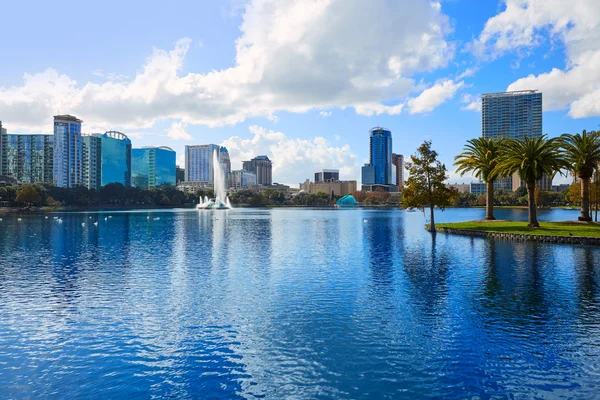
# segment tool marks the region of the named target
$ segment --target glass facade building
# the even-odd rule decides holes
[[[178,184],[181,182],[185,181],[185,168],[178,166],[176,166],[176,183]]]
[[[258,156],[249,161],[243,161],[243,170],[254,173],[257,178],[257,184],[267,186],[272,185],[272,163],[270,159],[265,155],[263,156]]]
[[[53,135],[25,134],[8,134],[4,133],[2,140],[2,162],[3,166],[0,175],[10,175],[20,184],[42,182],[53,183]]]
[[[213,144],[209,144],[205,145],[185,145],[185,182],[204,182],[212,184],[214,180],[213,161],[213,154],[216,150],[220,157],[220,146]]]
[[[61,187],[71,187],[78,186],[83,184],[82,162],[83,152],[83,145],[81,133],[81,129],[82,121],[71,115],[59,115],[54,117],[53,159],[53,180],[56,186]]]
[[[92,135],[101,138],[101,185],[104,186],[111,183],[120,183],[125,186],[131,186],[131,159],[132,149],[130,139],[123,133],[115,131],[108,131],[103,134],[96,134]]]
[[[395,185],[394,178],[392,156],[392,135],[390,130],[376,126],[369,131],[370,137],[370,162],[362,167],[362,186],[378,186],[387,187]]]
[[[542,135],[542,93],[534,90],[486,94],[482,95],[482,134],[484,138],[506,137],[516,139],[522,139],[526,137],[538,137]]]
[[[315,172],[315,176],[314,181],[315,183],[330,182],[338,182],[339,180],[339,170],[335,169],[323,169],[323,170]]]
[[[540,137],[543,133],[543,106],[542,93],[535,90],[518,91],[482,94],[482,136],[486,139],[503,137],[521,140],[527,137]],[[498,179],[495,185],[497,189],[512,191],[521,184],[517,177],[504,177]],[[552,180],[545,176],[539,183],[543,190],[551,190]]]
[[[102,185],[102,139],[98,136],[87,135],[83,137],[83,184],[89,189],[99,190]]]
[[[172,185],[176,185],[176,155],[175,151],[168,147],[146,147],[139,149],[132,149],[132,156],[131,171],[132,176],[131,180],[133,186],[141,188],[146,188],[158,186],[166,184]]]
[[[257,178],[255,174],[251,172],[242,170],[235,170],[231,172],[230,177],[231,186],[237,190],[242,189],[247,189],[251,188],[257,184]]]

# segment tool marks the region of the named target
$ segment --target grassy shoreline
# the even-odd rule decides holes
[[[563,237],[575,237],[600,238],[600,223],[572,221],[554,222],[540,222],[540,228],[531,228],[527,226],[527,222],[519,221],[468,221],[470,222],[447,223],[436,224],[437,229],[449,228],[464,231],[470,231],[513,234],[524,235],[548,236]]]

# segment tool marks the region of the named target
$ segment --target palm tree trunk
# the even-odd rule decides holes
[[[539,224],[537,220],[537,213],[535,201],[535,181],[527,182],[526,186],[528,194],[528,227],[539,227]]]
[[[432,233],[436,233],[435,223],[434,214],[434,205],[432,204],[430,204],[430,227],[429,231]]]
[[[493,213],[494,199],[494,184],[493,180],[489,180],[486,184],[486,215],[485,220],[494,220],[497,218],[495,218]]]
[[[580,216],[577,218],[581,221],[591,221],[590,212],[589,214],[590,206],[590,198],[589,187],[590,177],[581,177],[581,195],[582,199]]]

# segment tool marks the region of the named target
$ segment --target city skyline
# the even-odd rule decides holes
[[[577,0],[579,7],[523,2],[512,0],[482,4],[473,0],[455,2],[401,1],[364,4],[332,1],[320,2],[246,1],[181,3],[188,9],[184,16],[162,4],[144,11],[132,4],[119,5],[121,13],[108,17],[111,4],[95,10],[94,16],[120,28],[99,33],[80,28],[77,36],[72,35],[72,27],[49,25],[58,14],[77,25],[81,24],[75,8],[40,5],[31,11],[21,4],[5,4],[5,30],[18,30],[19,15],[29,15],[35,28],[14,38],[0,38],[0,47],[11,53],[11,63],[0,64],[0,119],[10,133],[51,133],[51,115],[73,114],[87,122],[84,132],[122,131],[140,146],[169,146],[178,153],[178,165],[183,165],[184,145],[211,142],[229,148],[233,167],[261,153],[272,158],[274,179],[290,185],[304,180],[302,169],[339,168],[343,175],[360,181],[360,169],[369,157],[362,133],[374,126],[386,126],[396,137],[394,152],[409,157],[422,141],[429,138],[450,170],[450,181],[468,181],[453,174],[452,159],[466,140],[480,135],[481,94],[509,90],[538,90],[544,93],[544,133],[551,135],[597,129],[600,122],[599,76],[592,67],[600,57],[600,45],[594,40],[600,25],[586,18],[600,7],[594,0]],[[72,58],[70,48],[94,49]],[[364,26],[360,20],[377,18],[379,26]],[[160,20],[161,30],[152,29]]]

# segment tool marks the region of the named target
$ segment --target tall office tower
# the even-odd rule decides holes
[[[3,158],[5,165],[3,175],[11,175],[19,183],[35,183],[40,182],[53,183],[53,135],[25,134],[6,134],[3,146]]]
[[[315,173],[314,183],[335,182],[339,182],[339,170],[335,169],[324,169],[316,172]]]
[[[542,93],[536,90],[518,91],[486,94],[482,94],[482,136],[486,139],[503,137],[521,140],[527,137],[539,137],[543,135]],[[495,188],[509,191],[517,189],[521,184],[520,180],[516,174],[512,177],[501,178],[494,184]],[[546,176],[538,183],[543,190],[551,190],[552,180]]]
[[[392,163],[394,166],[396,174],[396,180],[394,183],[397,187],[398,185],[399,190],[402,190],[403,184],[403,175],[404,163],[404,159],[403,155],[394,153],[392,153]]]
[[[100,190],[102,184],[102,141],[101,137],[92,135],[83,135],[83,185],[90,189]]]
[[[176,168],[176,184],[178,184],[181,182],[185,181],[185,168],[177,165]]]
[[[102,159],[101,166],[101,182],[102,186],[112,183],[120,183],[125,186],[131,186],[131,155],[132,149],[130,139],[123,133],[115,131],[108,131],[103,134],[96,134],[92,135],[101,138],[101,155]]]
[[[231,172],[231,165],[230,156],[228,151],[226,147],[220,147],[220,151],[219,156],[221,162],[224,166],[224,171],[227,177]]]
[[[172,149],[165,146],[159,147],[145,147],[132,150],[132,186],[140,188],[149,188],[167,184],[172,185],[176,185],[176,152]]]
[[[369,131],[370,137],[370,162],[362,167],[362,182],[363,190],[372,190],[377,186],[389,191],[393,191],[395,184],[393,180],[392,157],[392,135],[390,130],[376,126]]]
[[[5,169],[6,167],[5,163],[6,163],[5,157],[6,141],[7,140],[6,136],[7,134],[6,129],[2,128],[2,123],[0,120],[0,175],[6,175]]]
[[[226,147],[222,147],[220,148],[219,157],[224,173],[225,179],[225,187],[230,187],[231,185],[229,181],[229,180],[231,173],[231,162],[229,153]]]
[[[257,184],[267,186],[273,184],[272,177],[272,163],[270,159],[265,155],[263,156],[258,156],[249,161],[243,161],[243,170],[254,173],[257,178]]]
[[[220,146],[213,144],[209,144],[205,145],[185,145],[185,182],[202,182],[212,186],[214,181],[213,158],[213,154],[216,150],[218,155],[220,155]]]
[[[242,189],[247,189],[251,188],[257,184],[257,180],[255,174],[251,172],[243,170],[235,170],[231,172],[229,179],[231,186],[237,190]]]
[[[56,186],[61,187],[73,187],[83,184],[82,163],[83,149],[83,145],[81,133],[81,125],[83,121],[71,115],[59,115],[54,117],[54,124],[53,179]]]

